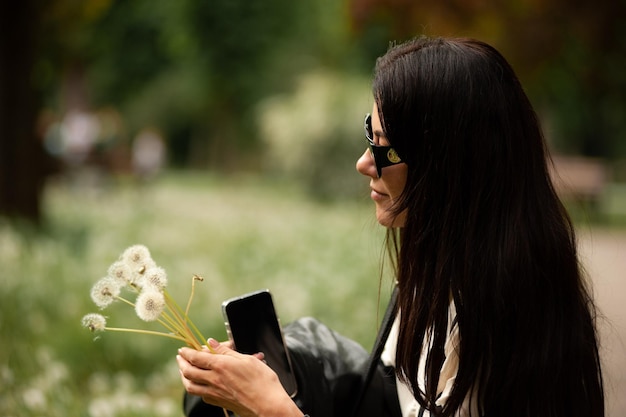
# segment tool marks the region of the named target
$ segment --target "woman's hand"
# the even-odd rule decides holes
[[[232,411],[243,417],[301,417],[302,413],[291,399],[282,386],[275,372],[262,361],[263,354],[245,355],[232,350],[226,342],[222,344],[210,338],[208,342],[214,354],[207,349],[200,351],[188,348],[182,348],[178,350],[177,360],[183,384],[188,393],[199,396],[206,402]]]

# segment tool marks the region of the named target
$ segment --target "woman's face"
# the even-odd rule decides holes
[[[384,226],[389,227],[403,227],[406,216],[404,212],[395,217],[392,207],[402,192],[406,183],[407,175],[407,165],[403,163],[386,167],[382,169],[382,173],[379,179],[373,157],[369,149],[366,150],[356,163],[356,168],[358,172],[370,178],[371,197],[375,204],[376,208],[376,216],[379,223]],[[390,144],[384,134],[378,113],[377,103],[374,103],[371,117],[372,129],[374,144],[379,145],[387,146]]]

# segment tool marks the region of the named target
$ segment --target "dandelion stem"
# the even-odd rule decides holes
[[[134,308],[135,308],[135,304],[128,300],[120,296],[117,296],[116,299],[118,299],[120,301],[124,302],[128,304]]]
[[[195,285],[196,281],[202,281],[205,279],[200,276],[193,274],[192,281],[191,290],[187,305],[185,312],[185,324],[187,324],[189,315],[188,316],[189,311],[195,292]],[[206,339],[199,330],[193,322],[194,321],[189,321],[192,331],[196,333],[196,336],[200,338],[203,342],[207,340]]]
[[[180,307],[167,291],[164,292],[166,302],[169,307],[170,312],[174,315],[182,333],[186,334],[189,339],[194,341],[193,345],[197,350],[201,350],[202,343],[205,341],[199,332],[197,332],[201,338],[201,342],[199,342],[194,334],[187,324],[186,320],[186,316]],[[194,328],[195,328],[194,322],[190,322]]]
[[[182,341],[186,342],[186,339],[180,336],[174,334],[155,331],[145,330],[140,329],[120,328],[105,327],[104,330],[108,331],[127,332],[144,334],[165,337]]]
[[[197,341],[189,331],[185,324],[178,315],[175,315],[172,311],[172,306],[168,301],[166,296],[167,311],[164,311],[161,316],[170,323],[175,330],[175,332],[185,339],[188,345],[193,347],[197,350],[201,350],[201,343]]]
[[[196,281],[202,281],[205,279],[198,275],[194,274],[192,277],[192,282],[190,294],[184,314],[184,318],[185,328],[189,329],[189,323],[191,326],[191,330],[193,334],[195,332],[197,338],[199,338],[203,343],[206,339],[193,322],[188,320],[189,315],[189,311],[195,292],[195,285]],[[176,307],[179,306],[175,303]]]
[[[187,323],[188,316],[190,307],[194,296],[195,290],[195,286],[196,280],[202,280],[202,278],[197,275],[193,274],[190,294],[187,305],[185,311],[185,323]]]
[[[175,317],[176,317],[179,322],[185,323],[186,321],[184,317],[184,313],[180,306],[178,304],[170,295],[167,291],[163,291],[166,299],[167,304],[170,306],[170,310]]]

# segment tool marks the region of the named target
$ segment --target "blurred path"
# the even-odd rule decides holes
[[[607,417],[626,417],[626,231],[594,229],[579,231],[580,253],[582,260],[593,283],[593,289],[596,301],[605,320],[599,320],[601,352],[604,367],[605,385],[607,400]]]

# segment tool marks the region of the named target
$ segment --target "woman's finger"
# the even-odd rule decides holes
[[[210,362],[211,364],[211,357],[212,353],[207,350],[199,351],[189,348],[184,348],[178,349],[178,355],[185,359],[188,362],[195,367],[208,370],[211,369]]]

